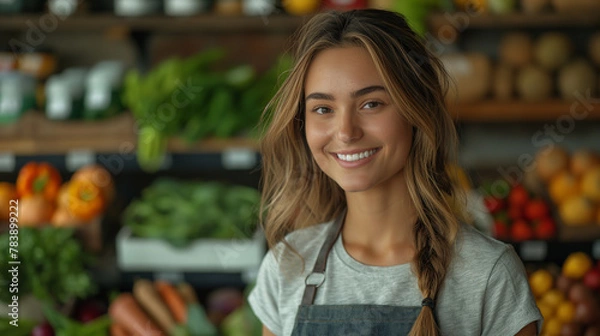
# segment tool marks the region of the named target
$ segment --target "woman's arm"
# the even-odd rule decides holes
[[[519,331],[515,336],[533,336],[537,335],[537,327],[536,322],[532,322]],[[273,335],[271,334],[264,334],[264,331],[263,332],[263,336],[266,335]],[[267,330],[265,329],[264,329],[263,330]]]
[[[268,329],[267,328],[267,327],[263,325],[263,331],[262,336],[276,336]]]

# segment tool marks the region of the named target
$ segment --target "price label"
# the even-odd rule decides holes
[[[16,159],[14,154],[10,153],[0,153],[0,172],[12,172],[15,170],[16,166]]]
[[[600,240],[595,240],[592,246],[592,257],[597,260],[600,260]]]
[[[94,152],[90,150],[75,150],[69,151],[66,155],[65,160],[66,168],[70,171],[75,171],[80,168],[87,165],[92,164],[96,162],[96,156]]]
[[[155,272],[152,277],[156,280],[163,280],[172,283],[179,283],[184,281],[184,274],[181,272]]]
[[[256,166],[257,162],[256,153],[254,150],[242,148],[233,148],[225,150],[222,154],[222,164],[225,169],[232,170],[237,170],[250,169]]]
[[[547,255],[547,243],[544,241],[528,241],[522,243],[520,247],[520,255],[523,260],[528,261],[542,261],[546,259]]]

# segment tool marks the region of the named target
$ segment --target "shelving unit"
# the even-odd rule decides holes
[[[587,102],[583,103],[578,101],[568,102],[560,100],[553,100],[541,102],[503,101],[484,101],[465,104],[449,105],[450,112],[457,121],[462,122],[509,122],[517,120],[524,122],[556,121],[560,117],[585,115],[585,120],[600,120],[600,100],[592,102]]]
[[[574,27],[584,27],[600,25],[600,12],[581,12],[565,13],[547,12],[535,14],[521,13],[514,13],[502,15],[498,15],[461,12],[463,13],[455,13],[447,12],[445,13],[435,13],[429,16],[428,23],[431,32],[437,32],[447,26],[453,27],[460,31],[468,29],[483,29],[522,28],[551,27],[555,28]]]
[[[69,17],[63,18],[50,14],[44,14],[52,18],[56,23],[51,31],[79,32],[84,31],[96,32],[111,29],[126,29],[136,31],[170,33],[200,31],[225,33],[230,32],[256,32],[293,31],[308,17],[282,15],[256,16],[226,16],[209,14],[187,17],[152,16],[144,17],[123,17],[110,14],[76,15]],[[40,15],[17,15],[15,16],[0,16],[0,31],[26,31],[40,22]],[[46,27],[48,23],[38,28]]]

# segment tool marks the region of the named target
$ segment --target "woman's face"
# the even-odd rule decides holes
[[[370,56],[365,49],[358,47],[330,48],[317,54],[309,67],[304,85],[305,91],[305,128],[308,145],[315,160],[324,173],[334,180],[347,192],[359,192],[379,187],[385,184],[403,181],[402,174],[411,146],[412,136],[412,128],[400,113],[398,107],[394,105]]]

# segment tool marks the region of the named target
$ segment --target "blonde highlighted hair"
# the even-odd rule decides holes
[[[331,220],[340,215],[346,205],[344,191],[319,169],[309,150],[303,129],[304,117],[304,82],[308,67],[319,52],[328,48],[358,46],[368,51],[393,101],[413,128],[413,141],[405,169],[408,190],[419,217],[414,227],[416,252],[412,265],[423,297],[435,299],[442,285],[451,260],[453,245],[461,220],[452,201],[457,199],[458,191],[446,168],[455,160],[457,137],[454,125],[444,103],[448,80],[441,62],[426,48],[421,39],[409,27],[401,15],[388,11],[369,9],[343,12],[326,12],[315,15],[297,32],[294,65],[263,115],[265,132],[261,142],[262,164],[262,206],[264,215],[260,220],[270,246],[283,241],[286,234],[298,229]],[[432,308],[427,306],[422,309],[410,335],[440,335]]]

